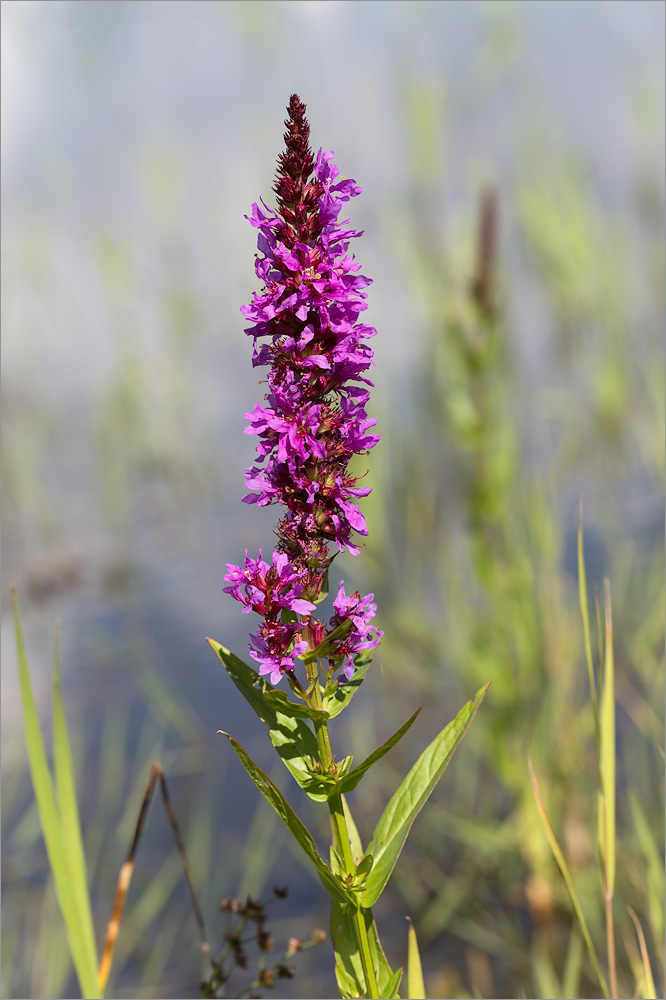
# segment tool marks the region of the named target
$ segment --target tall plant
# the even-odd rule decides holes
[[[377,331],[360,321],[370,280],[362,275],[349,245],[362,234],[337,219],[344,206],[362,191],[353,179],[341,177],[330,152],[311,153],[304,103],[292,94],[274,189],[278,210],[254,203],[248,221],[259,230],[256,273],[263,287],[241,311],[251,325],[246,331],[254,339],[253,366],[269,366],[268,394],[247,416],[246,433],[258,435],[257,463],[245,472],[250,492],[243,501],[262,506],[277,503],[286,508],[277,526],[278,542],[270,561],[245,555],[244,566],[228,564],[225,590],[261,620],[248,645],[255,670],[214,640],[209,640],[235,684],[263,721],[278,754],[302,790],[329,809],[333,837],[327,864],[308,830],[275,785],[231,735],[227,737],[249,775],[304,850],[332,899],[331,931],[336,957],[336,975],[341,997],[397,997],[403,969],[393,971],[382,950],[371,910],[385,888],[411,827],[468,728],[488,687],[483,687],[425,749],[386,806],[367,847],[363,847],[345,797],[410,728],[418,712],[364,761],[353,768],[352,755],[335,756],[328,724],[345,709],[363,681],[382,634],[372,624],[376,611],[373,595],[347,594],[341,580],[328,621],[316,617],[318,605],[327,597],[329,565],[340,552],[360,555],[354,534],[367,535],[367,524],[356,502],[369,493],[348,470],[353,454],[366,454],[380,440],[365,409],[372,384],[365,374],[374,361],[367,342]],[[415,937],[410,948],[409,996],[424,996]],[[293,697],[275,689],[285,676]]]

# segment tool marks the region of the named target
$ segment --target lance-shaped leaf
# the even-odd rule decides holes
[[[342,966],[336,963],[335,968],[336,979],[341,1000],[358,1000],[361,994],[355,979],[347,973]]]
[[[380,1000],[399,1000],[399,995],[397,991],[400,985],[401,979],[402,979],[403,969],[401,968],[395,972],[387,983],[385,987],[380,989]]]
[[[365,992],[365,980],[361,958],[356,938],[354,918],[354,909],[350,906],[333,901],[332,905],[330,927],[335,956],[335,967],[336,979],[339,989],[349,995],[362,996]]]
[[[370,768],[371,766],[384,756],[392,747],[396,745],[409,729],[417,717],[422,708],[419,708],[405,724],[387,741],[360,764],[349,772],[339,784],[339,790],[346,793],[352,790],[356,787],[363,776]]]
[[[270,689],[264,692],[264,696],[266,703],[277,711],[292,718],[302,718],[319,719],[324,720],[328,718],[328,713],[297,702],[292,702],[284,691]]]
[[[267,683],[251,668],[227,649],[215,640],[208,637],[207,641],[219,657],[233,682],[260,718],[269,725],[274,723],[275,710],[268,702],[265,697],[265,693],[268,689]]]
[[[420,954],[416,933],[414,927],[410,918],[408,917],[409,924],[408,941],[408,957],[407,970],[408,996],[409,1000],[426,1000],[426,996]]]
[[[437,784],[448,763],[467,731],[488,689],[488,683],[477,694],[473,700],[465,704],[454,720],[445,727],[423,752],[387,805],[378,823],[366,853],[374,855],[374,863],[360,898],[361,906],[368,907],[374,905],[384,888],[396,863],[413,822]]]
[[[346,888],[336,879],[318,852],[313,837],[276,786],[250,757],[244,749],[235,739],[225,732],[226,736],[253,782],[283,821],[315,867],[324,886],[333,898],[345,902],[353,902],[353,898]]]
[[[361,685],[372,660],[373,650],[367,650],[354,657],[355,671],[350,680],[343,679],[331,681],[324,693],[324,706],[329,718],[333,718],[342,712]]]
[[[336,786],[335,777],[326,775],[318,775],[315,770],[318,760],[318,748],[316,738],[310,729],[302,720],[288,717],[276,712],[274,722],[269,729],[269,736],[280,758],[297,782],[314,801],[326,801]]]
[[[387,960],[379,938],[376,925],[371,911],[368,909],[361,912],[366,924],[370,949],[377,974],[378,986],[382,1000],[399,1000],[398,990],[402,977],[403,971],[402,967],[393,972]]]
[[[320,713],[289,701],[285,693],[273,690],[259,674],[215,640],[207,640],[218,655],[234,683],[257,714],[269,726],[269,736],[279,756],[298,784],[316,801],[325,801],[335,786],[334,779],[317,778],[312,772],[312,763],[318,759],[318,749],[316,737],[302,716],[318,716],[325,719],[325,713]]]
[[[350,810],[345,796],[341,795],[345,821],[354,863],[358,865],[364,855],[361,838]]]
[[[356,926],[356,912],[354,907],[334,902],[332,903],[330,930],[335,953],[335,971],[339,989],[349,995],[360,997],[367,996],[363,966],[357,941]],[[381,946],[372,914],[368,911],[361,911],[360,918],[365,924],[373,964],[381,997],[396,998],[402,974],[402,968],[393,973]]]
[[[294,718],[326,719],[328,716],[326,712],[313,709],[306,705],[291,702],[285,692],[274,689],[252,668],[215,640],[209,638],[207,641],[220,658],[231,679],[260,718],[270,726],[274,723],[275,712]]]

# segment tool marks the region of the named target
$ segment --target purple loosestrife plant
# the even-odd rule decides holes
[[[259,665],[256,671],[220,644],[209,639],[233,681],[267,727],[273,746],[299,785],[313,800],[328,805],[333,833],[329,864],[322,858],[311,834],[274,784],[231,735],[225,733],[246,770],[308,856],[332,899],[331,929],[340,997],[397,997],[403,969],[393,971],[381,948],[371,909],[385,887],[414,820],[434,788],[474,716],[487,688],[482,689],[425,749],[387,805],[366,848],[362,844],[345,797],[410,728],[418,712],[366,760],[352,768],[352,755],[339,758],[334,754],[327,724],[346,708],[362,682],[383,633],[371,625],[377,611],[372,595],[347,594],[341,580],[328,620],[316,617],[317,606],[327,597],[329,565],[340,552],[360,553],[354,537],[368,534],[358,500],[370,493],[348,470],[353,454],[367,454],[380,440],[365,409],[372,384],[366,374],[373,362],[368,341],[377,331],[362,322],[368,281],[349,247],[361,234],[339,219],[348,202],[362,192],[354,180],[341,177],[330,152],[312,153],[304,104],[292,94],[275,184],[276,211],[263,202],[253,205],[249,221],[258,231],[258,255],[254,269],[263,287],[241,311],[250,325],[245,332],[253,337],[253,365],[268,367],[268,392],[247,416],[246,433],[258,436],[256,464],[246,471],[246,504],[281,504],[285,509],[277,525],[277,544],[270,561],[245,555],[244,565],[227,564],[225,591],[260,619],[250,639],[250,656]],[[296,700],[276,688],[285,674]]]
[[[245,566],[227,565],[228,593],[263,617],[257,634],[251,636],[250,654],[259,664],[259,673],[277,684],[285,671],[294,672],[296,659],[326,641],[329,675],[341,664],[348,680],[354,672],[353,655],[377,646],[382,633],[369,627],[376,610],[371,595],[347,597],[342,584],[329,625],[313,616],[317,603],[326,596],[328,571],[332,558],[328,545],[359,555],[352,533],[367,534],[366,522],[355,501],[371,492],[347,471],[352,455],[366,453],[381,439],[369,431],[377,422],[364,411],[372,383],[363,375],[373,363],[371,350],[365,342],[377,332],[360,320],[369,283],[349,249],[352,241],[363,234],[338,221],[341,211],[362,190],[353,180],[341,178],[329,151],[312,156],[304,104],[294,95],[290,101],[284,152],[280,157],[276,181],[277,211],[255,203],[248,221],[259,230],[256,274],[264,286],[241,311],[251,325],[245,332],[254,338],[253,366],[269,366],[267,395],[247,416],[246,433],[258,435],[257,464],[246,471],[246,482],[252,492],[243,498],[246,503],[280,503],[287,509],[277,525],[278,544],[271,567],[246,555]]]

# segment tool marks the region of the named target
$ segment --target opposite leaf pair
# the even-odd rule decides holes
[[[209,640],[236,686],[269,729],[269,736],[282,760],[299,785],[316,801],[327,801],[333,819],[337,813],[343,841],[331,847],[330,868],[320,856],[313,837],[275,785],[234,738],[225,733],[245,769],[308,856],[333,901],[331,929],[336,955],[336,972],[342,996],[376,995],[381,997],[396,997],[402,971],[393,974],[381,949],[370,908],[377,902],[394,868],[414,820],[432,792],[473,719],[489,685],[480,690],[426,748],[389,801],[365,851],[343,794],[355,788],[366,772],[398,742],[415,721],[418,712],[361,764],[350,770],[351,757],[325,772],[320,758],[318,741],[308,721],[324,726],[332,713],[292,701],[282,692],[275,691],[255,671],[214,640]],[[368,661],[358,667],[352,681],[340,685],[341,696],[332,714],[338,714],[360,686]],[[377,988],[376,994],[367,993],[367,961],[371,962]],[[363,943],[369,952],[363,963]]]

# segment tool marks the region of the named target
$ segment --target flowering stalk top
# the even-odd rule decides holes
[[[255,271],[263,287],[241,311],[251,325],[244,331],[254,338],[253,366],[269,366],[267,395],[247,416],[246,434],[258,435],[256,464],[245,472],[250,493],[242,500],[262,506],[278,502],[287,508],[277,526],[278,543],[271,564],[246,556],[244,567],[228,564],[225,591],[263,618],[257,634],[251,636],[250,654],[260,665],[259,672],[277,683],[285,670],[294,670],[294,659],[319,646],[336,629],[339,637],[326,645],[331,672],[340,665],[348,678],[354,673],[354,655],[377,645],[382,634],[368,624],[377,612],[372,596],[346,595],[342,582],[328,626],[311,615],[325,595],[328,568],[337,551],[359,554],[352,532],[366,536],[368,527],[356,501],[369,493],[347,470],[352,455],[368,452],[380,439],[370,431],[377,421],[364,411],[372,383],[363,375],[373,363],[371,348],[364,342],[377,332],[358,318],[367,307],[365,290],[370,283],[349,251],[351,240],[363,235],[337,219],[348,201],[362,192],[354,180],[341,177],[330,152],[311,153],[305,105],[292,94],[274,188],[278,210],[254,203],[248,221],[259,230]],[[338,550],[330,555],[329,542]]]

